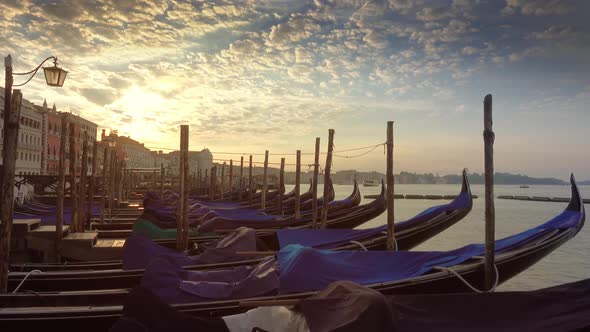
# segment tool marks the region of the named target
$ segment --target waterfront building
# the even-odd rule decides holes
[[[213,157],[211,152],[205,147],[202,151],[189,151],[189,174],[192,176],[197,175],[199,170],[203,175],[206,170],[210,170],[213,164]],[[180,155],[180,151],[174,151],[169,153],[169,164],[170,174],[175,175],[179,175]]]
[[[41,153],[43,148],[42,131],[42,118],[41,114],[37,113],[33,104],[24,98],[22,101],[19,122],[19,131],[17,137],[17,147],[16,156],[15,175],[36,175],[41,174]],[[3,143],[4,133],[4,88],[0,89],[0,130],[1,134],[0,139],[0,162],[2,162]]]

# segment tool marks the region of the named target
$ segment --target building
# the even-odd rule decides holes
[[[88,135],[88,174],[92,173],[92,155],[93,143],[96,139],[97,125],[79,116],[69,113],[58,113],[54,104],[50,110],[45,100],[42,106],[38,106],[23,98],[21,105],[19,121],[19,131],[17,137],[17,149],[15,171],[15,175],[57,175],[58,171],[61,131],[61,123],[62,115],[67,116],[69,121],[74,124],[74,134],[77,165],[76,170],[79,175],[81,168],[79,162],[81,158],[84,133]],[[0,141],[0,164],[2,160],[4,129],[4,89],[0,87],[0,108],[1,112],[0,127],[1,134]],[[69,161],[66,159],[66,174],[69,174]],[[65,148],[69,160],[69,141]]]
[[[201,171],[202,174],[204,174],[205,170],[210,170],[213,164],[213,157],[211,152],[205,147],[202,151],[189,151],[189,173],[194,175]],[[169,164],[170,174],[175,175],[179,175],[180,159],[180,151],[174,151],[169,153]]]
[[[92,161],[95,156],[93,156],[93,147],[96,142],[97,136],[97,124],[90,121],[77,115],[69,114],[69,121],[74,122],[77,132],[76,143],[78,151],[77,152],[78,160],[82,161],[81,160],[83,149],[83,144],[85,137],[88,143],[87,157],[87,174],[90,175],[92,174]],[[80,168],[77,166],[77,172],[80,173]]]
[[[114,130],[110,132],[108,136],[105,135],[104,129],[100,137],[102,141],[114,143],[115,149],[119,158],[125,159],[126,161],[127,168],[153,168],[154,166],[152,152],[141,143],[132,139],[128,136],[119,136],[117,131]]]
[[[19,131],[17,137],[17,145],[15,171],[15,175],[34,175],[41,174],[41,154],[43,147],[43,137],[42,118],[41,114],[37,113],[33,104],[27,100],[22,99],[19,121]],[[4,91],[3,87],[0,91],[1,96],[0,105],[1,112],[0,121],[0,161],[2,161],[4,130]]]
[[[42,106],[35,106],[36,110],[42,117],[42,125],[43,133],[42,138],[43,142],[43,146],[40,165],[41,169],[41,174],[54,175],[58,175],[59,156],[61,137],[62,116],[67,116],[68,123],[73,123],[74,129],[74,144],[77,162],[76,169],[76,174],[80,174],[81,170],[81,163],[84,137],[85,132],[87,136],[88,146],[88,158],[87,175],[92,174],[93,145],[96,139],[98,125],[75,114],[58,112],[55,105],[50,109],[45,100]],[[69,151],[70,144],[69,142],[70,136],[68,131],[66,141],[66,149],[65,174],[70,174],[69,161],[70,156]]]

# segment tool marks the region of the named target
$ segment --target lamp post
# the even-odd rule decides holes
[[[12,69],[12,60],[10,54],[5,59],[5,89],[4,112],[3,163],[1,174],[1,183],[2,197],[0,201],[0,292],[7,292],[7,285],[8,267],[10,251],[10,241],[13,219],[14,180],[17,142],[17,138],[19,126],[20,108],[22,97],[20,90],[16,89],[13,94],[12,88],[25,85],[32,79],[45,62],[52,59],[55,65],[43,68],[47,85],[58,87],[62,87],[68,72],[58,66],[56,57],[52,56],[45,59],[34,69],[28,72],[18,73],[14,73]],[[13,75],[24,76],[31,75],[24,83],[18,84],[13,84]]]

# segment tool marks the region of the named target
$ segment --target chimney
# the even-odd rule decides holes
[[[106,130],[104,129],[102,129],[101,138],[101,140],[104,140],[106,135]]]

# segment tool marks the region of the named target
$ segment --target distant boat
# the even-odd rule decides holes
[[[381,184],[377,181],[373,180],[364,180],[363,185],[365,187],[376,187],[380,185]]]
[[[527,185],[520,185],[520,188],[531,188]]]

